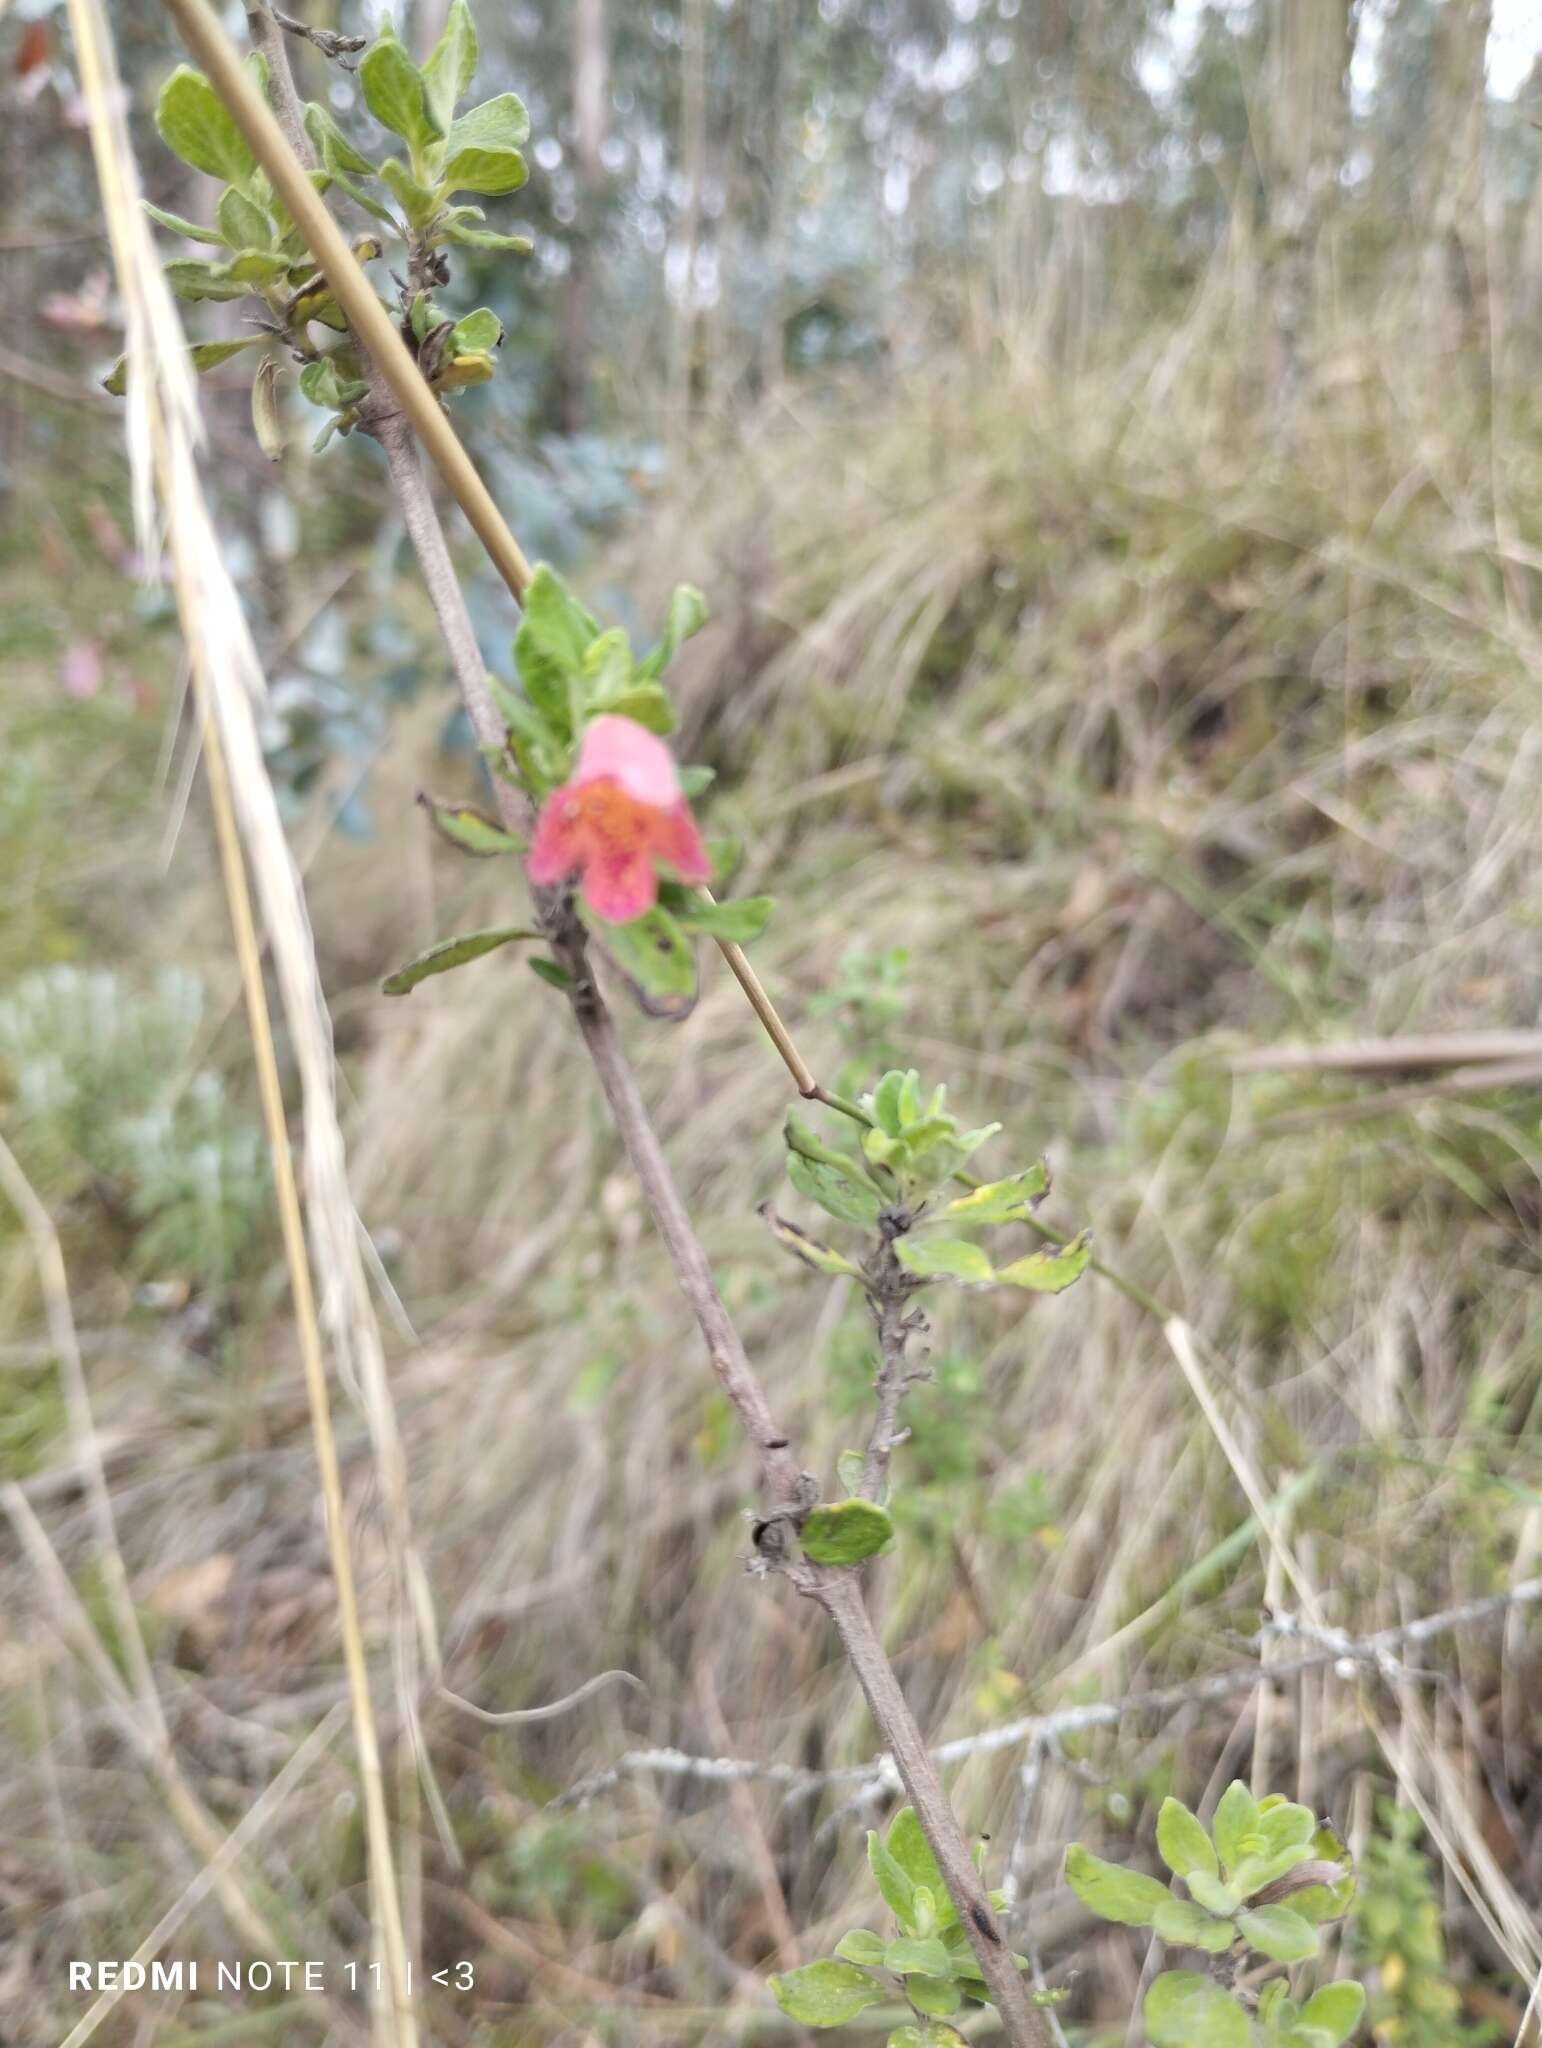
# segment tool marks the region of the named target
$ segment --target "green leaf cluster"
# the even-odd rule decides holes
[[[394,151],[375,164],[343,137],[323,108],[308,109],[307,122],[325,170],[354,200],[382,219],[395,221],[388,200],[356,180],[383,185],[411,236],[428,249],[451,244],[517,250],[529,249],[523,238],[492,233],[478,224],[486,217],[478,206],[457,202],[457,193],[505,197],[525,184],[528,173],[522,150],[531,130],[525,106],[514,93],[503,93],[456,114],[474,79],[479,53],[476,27],[466,0],[453,0],[442,36],[424,65],[416,66],[388,18],[359,62],[359,82],[367,108],[378,124],[405,145],[405,159]]]
[[[940,1280],[969,1285],[1006,1285],[1039,1292],[1058,1292],[1075,1282],[1091,1259],[1090,1233],[1084,1232],[1065,1245],[1044,1247],[997,1263],[969,1232],[1029,1221],[1050,1188],[1049,1170],[1044,1160],[998,1181],[973,1185],[949,1199],[946,1190],[976,1150],[1001,1128],[997,1124],[966,1130],[948,1110],[943,1086],[924,1099],[917,1071],[895,1069],[855,1106],[863,1126],[857,1145],[827,1143],[794,1111],[785,1125],[788,1176],[795,1189],[840,1222],[882,1234],[893,1246],[895,1258],[918,1285]],[[822,1246],[826,1271],[858,1272],[853,1262]],[[810,1241],[799,1232],[798,1255],[807,1258]]]
[[[885,1836],[868,1833],[868,1863],[880,1895],[891,1916],[894,1931],[885,1937],[866,1928],[852,1928],[837,1945],[834,1957],[771,1978],[770,1987],[780,2007],[797,2023],[821,2028],[846,2024],[872,2005],[902,2000],[910,2005],[915,2018],[888,2035],[888,2048],[938,2048],[959,2038],[955,2026],[933,2024],[948,2020],[968,2002],[986,2003],[986,1987],[976,1959],[914,1811],[907,1807],[896,1814]],[[1003,1893],[989,1894],[998,1910],[1005,1902]],[[1026,1957],[1015,1958],[1020,1968],[1028,1967]]]
[[[486,229],[484,209],[456,195],[502,196],[525,183],[529,117],[517,96],[505,92],[457,114],[477,69],[478,37],[467,0],[452,0],[443,35],[423,67],[415,65],[388,18],[359,62],[359,81],[367,108],[405,149],[374,162],[345,134],[327,107],[315,102],[304,109],[304,126],[318,165],[311,177],[320,192],[335,190],[409,243],[419,266],[453,245],[527,252],[529,240]],[[171,289],[186,301],[257,299],[265,331],[236,341],[200,345],[191,352],[194,369],[204,371],[245,349],[271,349],[270,335],[280,335],[303,364],[301,394],[329,412],[315,447],[355,427],[365,385],[341,309],[298,231],[208,78],[183,64],[165,81],[156,106],[156,125],[166,145],[188,165],[224,182],[213,223],[205,224],[150,206],[151,218],[176,236],[223,252],[217,257],[179,258],[165,265]],[[493,374],[502,325],[487,308],[459,319],[444,314],[425,290],[403,302],[425,378],[443,395],[487,381]],[[279,451],[279,427],[273,356],[254,381],[253,406],[259,441],[270,457]],[[368,233],[354,240],[354,253],[366,262],[383,254],[382,241]],[[125,389],[126,360],[104,382],[116,396]],[[266,65],[256,56],[248,60],[261,90],[267,87]],[[314,341],[312,324],[346,337],[339,342]]]
[[[1442,1925],[1441,1903],[1431,1859],[1419,1846],[1422,1830],[1417,1814],[1387,1799],[1378,1804],[1378,1824],[1364,1851],[1350,1922],[1350,1949],[1356,1961],[1376,1974],[1368,2015],[1375,2038],[1397,2043],[1399,2048],[1483,2048],[1498,2037],[1498,2029],[1490,2019],[1469,2023],[1463,2019],[1461,1993],[1451,1977]]]
[[[1343,1842],[1307,1808],[1274,1795],[1256,1801],[1244,1783],[1234,1780],[1222,1795],[1208,1831],[1192,1811],[1173,1796],[1164,1801],[1157,1820],[1157,1847],[1164,1862],[1190,1895],[1181,1898],[1155,1877],[1105,1861],[1078,1844],[1067,1851],[1066,1876],[1073,1891],[1100,1919],[1149,1928],[1167,1944],[1222,1955],[1244,1944],[1269,1960],[1289,1966],[1317,1955],[1320,1923],[1343,1915],[1354,1890],[1354,1874]],[[1365,1994],[1357,1983],[1330,1984],[1299,2006],[1289,1997],[1287,1978],[1274,1980],[1260,2000],[1256,2028],[1247,2011],[1210,1977],[1176,1970],[1157,1977],[1144,2003],[1145,2026],[1155,2048],[1248,2048],[1258,2038],[1282,2048],[1339,2048],[1358,2025]]]

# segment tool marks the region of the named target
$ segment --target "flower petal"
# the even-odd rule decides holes
[[[683,799],[673,755],[663,741],[633,720],[617,714],[607,714],[595,719],[585,731],[573,782],[579,787],[606,777],[617,781],[638,803],[669,810]]]
[[[583,867],[582,892],[591,908],[606,921],[619,924],[628,923],[652,909],[658,900],[657,876],[652,860],[646,852],[600,854],[590,857]]]
[[[663,815],[653,842],[653,849],[659,857],[667,861],[683,881],[704,884],[710,880],[711,866],[697,827],[687,804],[682,798]]]
[[[570,783],[552,792],[539,812],[527,861],[527,871],[532,882],[538,886],[550,886],[563,880],[579,867],[584,857],[586,838],[576,784]]]

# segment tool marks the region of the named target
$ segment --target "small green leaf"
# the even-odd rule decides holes
[[[956,2012],[962,2003],[963,1994],[958,1984],[950,1979],[925,1976],[911,1976],[906,1981],[906,1996],[914,2006],[925,2013],[945,2016]]]
[[[886,2048],[958,2048],[960,2037],[956,2029],[947,2025],[917,2025],[908,2023],[893,2031],[887,2038]]]
[[[1103,1861],[1080,1845],[1072,1845],[1067,1849],[1065,1867],[1067,1880],[1076,1895],[1099,1917],[1124,1925],[1150,1925],[1158,1907],[1170,1897],[1166,1887],[1157,1880],[1142,1873]]]
[[[1152,1923],[1153,1931],[1164,1941],[1174,1945],[1195,1947],[1214,1953],[1221,1953],[1232,1945],[1236,1938],[1236,1929],[1229,1920],[1215,1917],[1192,1902],[1169,1897],[1156,1911]]]
[[[306,103],[303,115],[304,126],[317,155],[327,169],[335,174],[340,171],[359,176],[375,176],[375,166],[352,142],[339,126],[328,108],[318,102]]]
[[[883,1966],[886,1945],[882,1938],[866,1929],[853,1929],[848,1932],[836,1946],[836,1955],[851,1963],[871,1968]]]
[[[504,336],[503,323],[491,309],[483,307],[457,321],[452,331],[450,339],[451,352],[457,354],[464,352],[490,352],[500,345]]]
[[[913,1808],[907,1806],[897,1812],[890,1825],[886,1839],[887,1849],[915,1886],[928,1890],[936,1903],[938,1929],[943,1932],[957,1924],[957,1911],[943,1881],[935,1857]]]
[[[1206,1871],[1197,1869],[1190,1872],[1185,1880],[1192,1895],[1200,1904],[1213,1913],[1228,1915],[1236,1911],[1241,1901],[1240,1892]]]
[[[557,962],[544,956],[529,957],[526,963],[532,972],[549,985],[563,992],[570,992],[574,986],[573,976]]]
[[[1257,1831],[1263,1838],[1269,1854],[1276,1854],[1287,1848],[1311,1846],[1318,1824],[1315,1816],[1307,1806],[1282,1800],[1260,1802]]]
[[[726,836],[706,838],[705,845],[710,870],[709,887],[715,892],[724,889],[735,874],[743,859],[744,843],[739,837]]]
[[[388,187],[412,227],[425,227],[436,211],[437,201],[434,194],[418,182],[396,157],[386,157],[379,166],[378,174]]]
[[[672,593],[666,617],[664,632],[658,644],[639,666],[638,675],[656,678],[664,673],[682,643],[700,630],[707,617],[706,601],[701,592],[692,586],[680,584]]]
[[[189,355],[193,367],[200,375],[218,366],[249,349],[261,346],[267,339],[266,335],[257,334],[239,338],[191,344]]]
[[[174,294],[185,301],[231,301],[249,296],[251,284],[233,277],[230,265],[208,263],[194,259],[174,260],[164,266],[164,274]]]
[[[845,2024],[869,2006],[881,2001],[886,1995],[882,1986],[870,1975],[846,1961],[826,1960],[769,1978],[770,1989],[780,2007],[797,2023],[818,2027],[831,2027]]]
[[[978,1246],[961,1239],[903,1237],[896,1240],[894,1248],[898,1261],[910,1272],[926,1279],[946,1278],[965,1283],[984,1283],[992,1280],[993,1272],[989,1258]]]
[[[512,942],[541,938],[541,933],[527,928],[510,927],[476,931],[438,942],[387,978],[382,985],[383,993],[392,996],[406,995],[422,980],[448,971]]]
[[[1248,1852],[1247,1838],[1258,1830],[1259,1809],[1248,1788],[1241,1780],[1232,1780],[1220,1799],[1212,1823],[1212,1836],[1224,1867],[1229,1871],[1235,1868]]]
[[[199,72],[180,64],[163,85],[155,110],[155,124],[165,144],[187,164],[227,183],[249,187],[256,165],[250,149],[209,81]]]
[[[881,1207],[878,1195],[866,1178],[837,1166],[809,1160],[798,1152],[789,1153],[787,1164],[788,1177],[795,1189],[838,1220],[868,1228],[876,1228]]]
[[[1233,1884],[1243,1898],[1249,1897],[1277,1880],[1302,1863],[1313,1859],[1313,1846],[1308,1842],[1285,1847],[1272,1855],[1247,1855],[1233,1872]]]
[[[477,30],[466,0],[452,0],[441,37],[424,64],[422,74],[431,114],[442,131],[449,128],[456,105],[469,88],[475,73],[479,54]]]
[[[630,718],[650,731],[663,736],[673,732],[677,723],[675,707],[667,692],[658,683],[633,683],[604,700],[599,708]]]
[[[680,923],[687,929],[742,946],[751,943],[764,933],[774,911],[774,899],[767,895],[747,897],[721,903],[709,903],[693,893],[684,907],[675,911]]]
[[[1299,2015],[1301,2024],[1319,2029],[1329,2036],[1336,2048],[1353,2034],[1360,2022],[1366,1999],[1364,1988],[1358,1983],[1344,1981],[1323,1987],[1307,2000]]]
[[[940,1214],[967,1223],[990,1224],[1021,1220],[1029,1216],[1048,1191],[1050,1178],[1047,1162],[1041,1160],[1032,1168],[1003,1180],[983,1185],[950,1202]]]
[[[272,238],[272,224],[265,212],[232,185],[222,195],[217,205],[216,216],[228,246],[238,250],[267,248]]]
[[[888,1945],[883,1954],[883,1966],[892,1973],[905,1976],[916,1975],[947,1979],[951,1976],[951,1960],[942,1942],[934,1937],[928,1938],[902,1937]]]
[[[209,244],[229,246],[227,238],[217,227],[206,227],[144,201],[143,206],[145,212],[158,224],[172,232],[192,241]]]
[[[912,1925],[915,1886],[908,1874],[891,1853],[880,1834],[870,1830],[867,1836],[867,1849],[870,1868],[880,1893],[901,1927],[909,1931]]]
[[[235,339],[192,344],[189,349],[189,360],[194,370],[201,375],[249,349],[261,345],[268,337],[259,334]],[[123,356],[108,377],[102,380],[103,388],[115,396],[124,396],[127,384],[127,356]]]
[[[600,631],[598,623],[573,597],[560,576],[546,564],[537,564],[525,597],[523,617],[514,642],[515,661],[530,701],[564,739],[574,737],[571,694],[573,682],[582,676],[586,651]]]
[[[444,238],[459,245],[528,255],[535,245],[528,235],[506,234],[454,222],[444,228]]]
[[[441,800],[421,791],[417,800],[424,808],[440,834],[462,850],[481,857],[525,852],[525,841],[503,829],[499,824],[474,807]]]
[[[1157,1978],[1146,1995],[1143,2007],[1146,2029],[1154,2048],[1249,2048],[1251,2033],[1249,2019],[1241,2007],[1212,1981],[1194,1972],[1167,1972]]]
[[[381,125],[405,139],[414,151],[421,151],[442,137],[444,130],[428,107],[424,78],[395,34],[382,34],[359,61],[358,76],[368,109]]]
[[[1218,1875],[1219,1867],[1216,1852],[1207,1833],[1195,1815],[1179,1799],[1167,1797],[1159,1812],[1156,1835],[1158,1850],[1170,1870],[1180,1877],[1187,1877],[1191,1871],[1202,1870],[1213,1876]]]
[[[270,356],[258,365],[252,388],[252,412],[254,432],[261,451],[270,462],[280,461],[283,451],[283,442],[277,390],[278,358]]]
[[[894,1535],[893,1523],[886,1511],[875,1503],[858,1497],[839,1502],[824,1504],[811,1510],[799,1533],[802,1550],[816,1562],[835,1565],[853,1565],[886,1550]]]
[[[600,917],[587,903],[579,902],[579,913],[585,924],[625,976],[649,1014],[682,1015],[694,1002],[698,986],[694,949],[669,912],[659,906],[624,924],[614,924]]]
[[[778,1242],[802,1262],[817,1271],[833,1277],[861,1277],[858,1267],[849,1260],[780,1215],[768,1203],[761,1205],[760,1211]]]
[[[339,351],[306,364],[299,374],[299,389],[310,403],[341,410],[364,396],[367,387],[354,372],[355,360],[350,351]]]
[[[1297,2016],[1297,2007],[1290,1998],[1288,1980],[1282,1976],[1271,1981],[1260,1991],[1257,2011],[1260,2022],[1271,2030],[1284,2029],[1293,2024]]]
[[[523,102],[514,93],[504,93],[470,108],[450,125],[446,138],[446,161],[448,165],[459,151],[517,152],[529,138],[530,120]]]
[[[443,185],[451,191],[470,191],[493,196],[509,194],[523,187],[528,178],[528,166],[521,151],[472,148],[461,148],[444,164]]]
[[[891,1138],[897,1138],[902,1134],[901,1102],[907,1080],[912,1076],[899,1070],[890,1070],[880,1079],[871,1099],[871,1110],[878,1129]]]
[[[249,287],[273,282],[285,276],[290,266],[287,258],[276,252],[257,249],[246,249],[237,253],[225,268],[230,278]]]
[[[917,1883],[913,1896],[913,1915],[916,1935],[925,1938],[934,1935],[938,1926],[938,1918],[935,1895],[929,1886]]]
[[[848,1496],[855,1496],[860,1493],[865,1473],[865,1453],[859,1450],[849,1449],[839,1453],[837,1460],[838,1477]]]
[[[1091,1258],[1091,1232],[1087,1229],[1063,1246],[1044,1248],[998,1270],[995,1275],[996,1282],[1039,1292],[1059,1293],[1073,1284],[1087,1268]]]
[[[1321,1941],[1316,1927],[1299,1914],[1282,1905],[1269,1905],[1260,1908],[1241,1911],[1236,1918],[1238,1930],[1251,1946],[1275,1960],[1288,1963],[1302,1960],[1317,1953]]]

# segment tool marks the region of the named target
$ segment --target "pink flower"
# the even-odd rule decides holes
[[[599,916],[613,923],[628,923],[654,907],[658,892],[657,862],[664,862],[684,882],[705,883],[711,874],[707,857],[681,786],[673,757],[662,741],[636,722],[620,715],[603,715],[585,730],[574,777],[547,797],[538,819],[527,865],[531,881],[541,887],[556,884],[580,871],[583,897]]]

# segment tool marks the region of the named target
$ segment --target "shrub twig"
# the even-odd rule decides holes
[[[478,474],[305,172],[305,160],[257,91],[204,0],[166,0],[166,5],[316,257],[366,356],[371,388],[371,430],[397,436],[393,420],[405,415],[447,481],[517,600],[528,588],[532,570]],[[688,1305],[706,1342],[711,1364],[759,1458],[772,1499],[786,1509],[806,1500],[808,1487],[723,1303],[587,961],[583,930],[564,899],[545,895],[539,909],[555,955],[571,976],[570,1001],[579,1030]],[[879,1729],[884,1733],[1013,2048],[1051,2048],[1048,2026],[1030,2000],[920,1730],[881,1644],[852,1569],[799,1563],[786,1574],[830,1616]],[[443,533],[421,468],[408,465],[400,442],[391,473],[414,544],[425,536],[438,587],[430,594],[440,620],[465,600],[442,579]],[[461,690],[479,742],[500,747],[506,738],[478,663],[478,684]],[[271,88],[293,127],[296,101],[282,41],[264,25]],[[499,810],[512,829],[524,821],[516,794],[500,784]],[[747,962],[733,968],[747,994],[760,986]],[[778,1018],[773,1037],[785,1059],[792,1042]],[[813,1077],[801,1062],[800,1092],[818,1093]],[[775,1014],[761,990],[757,1011],[763,1022]]]

